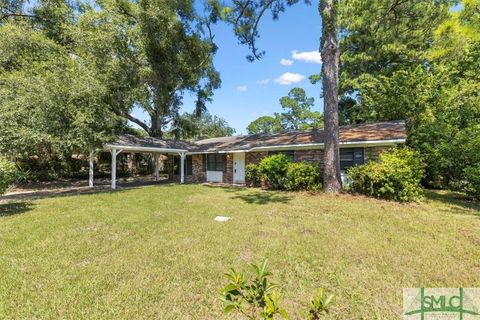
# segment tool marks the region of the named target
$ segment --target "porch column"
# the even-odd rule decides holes
[[[93,151],[91,151],[89,157],[89,187],[93,187],[94,183],[93,178],[94,180],[94,162],[93,164],[94,159],[94,155]]]
[[[186,154],[185,152],[179,152],[180,158],[180,175],[181,173],[180,179],[180,183],[183,184],[184,182],[185,167],[184,162]]]
[[[154,174],[155,176],[155,181],[159,181],[159,155],[158,153],[154,153],[155,170]]]
[[[111,189],[115,190],[116,188],[116,158],[119,153],[121,153],[122,149],[118,150],[114,148],[111,151],[112,158],[111,169]]]

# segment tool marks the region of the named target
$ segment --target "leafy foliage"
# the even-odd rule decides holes
[[[14,164],[3,157],[0,156],[0,195],[4,193],[15,181],[16,175],[17,170]]]
[[[324,314],[328,314],[330,309],[334,302],[334,296],[326,294],[323,288],[320,288],[317,293],[312,299],[310,305],[310,309],[307,318],[309,320],[317,320],[321,318]]]
[[[217,116],[205,112],[199,116],[189,113],[185,113],[174,121],[174,128],[167,133],[177,139],[202,139],[216,137],[232,136],[235,132],[235,129],[229,126],[226,120]]]
[[[480,200],[480,164],[476,164],[475,166],[468,167],[464,169],[464,174],[466,186],[465,185],[465,190],[467,194],[476,199]]]
[[[287,169],[284,185],[285,189],[290,191],[307,190],[317,190],[321,189],[321,185],[320,180],[321,176],[320,174],[318,165],[311,164],[306,162],[300,162],[296,163],[289,163]]]
[[[270,188],[275,189],[285,189],[285,179],[289,164],[291,163],[289,158],[283,154],[276,154],[262,159],[259,165],[258,169],[261,175]]]
[[[245,177],[250,184],[251,186],[256,187],[260,185],[260,177],[259,166],[256,164],[250,163],[246,165]]]
[[[106,64],[99,65],[110,87],[110,106],[113,112],[135,123],[147,132],[150,136],[161,137],[168,126],[178,118],[183,96],[187,91],[197,96],[195,114],[199,117],[206,109],[205,103],[209,101],[215,89],[220,86],[220,78],[212,63],[217,48],[210,33],[209,22],[196,14],[193,1],[146,0],[139,2],[102,1],[93,6],[86,5],[85,13],[80,16],[79,21],[80,30],[86,50],[95,61],[106,61]],[[133,107],[141,108],[149,117],[150,122],[144,122],[130,114]]]
[[[61,170],[61,166],[69,164],[58,162],[68,160],[73,152],[86,152],[99,146],[110,139],[113,134],[123,127],[119,119],[105,108],[104,101],[106,88],[91,69],[86,61],[75,55],[66,47],[49,38],[43,31],[34,29],[24,24],[6,23],[0,27],[1,38],[9,41],[0,41],[0,112],[0,154],[4,154],[16,160],[22,171],[29,171],[33,157],[37,165],[47,171]]]
[[[480,57],[480,0],[463,0],[457,10],[449,10],[454,1],[420,1],[401,2],[375,1],[364,2],[354,1],[340,2],[339,11],[342,33],[341,43],[342,51],[340,115],[343,124],[383,120],[406,119],[410,146],[420,152],[427,165],[424,184],[438,188],[448,188],[465,191],[465,170],[479,162],[480,134],[480,88],[479,65]]]
[[[429,91],[424,88],[429,84],[421,81],[430,67],[428,53],[434,41],[434,31],[449,15],[449,8],[455,2],[446,0],[432,2],[427,0],[409,1],[395,1],[378,0],[374,1],[340,1],[338,9],[340,33],[344,35],[340,39],[341,52],[340,91],[343,98],[341,102],[346,103],[348,97],[355,97],[355,103],[350,106],[343,104],[342,123],[354,123],[366,121],[403,119],[421,111]],[[418,85],[420,90],[411,90]]]
[[[424,174],[424,165],[418,152],[405,147],[382,152],[379,157],[379,161],[370,161],[363,165],[348,168],[348,175],[351,181],[349,189],[354,192],[358,192],[370,196],[404,202],[414,201],[419,199],[423,195],[423,190],[421,184]]]
[[[277,314],[288,320],[287,312],[279,306],[281,294],[275,290],[278,286],[270,282],[269,277],[273,274],[266,270],[267,260],[265,260],[261,266],[250,264],[251,270],[253,270],[253,278],[247,279],[246,273],[239,273],[232,269],[225,275],[229,281],[222,291],[222,300],[225,304],[224,312],[229,313],[235,310],[249,319],[272,319]]]
[[[253,264],[249,264],[253,276],[247,277],[246,273],[239,273],[232,268],[229,273],[225,274],[228,280],[228,284],[223,288],[221,300],[225,305],[224,311],[228,314],[234,311],[249,319],[273,319],[277,315],[284,319],[289,319],[287,312],[280,305],[280,300],[281,296],[278,291],[279,285],[271,283],[269,278],[273,274],[267,270],[267,259],[260,266]],[[329,311],[334,302],[334,296],[326,294],[322,287],[312,299],[310,304],[310,308],[307,314],[307,319],[318,319]]]
[[[266,134],[278,132],[282,131],[281,123],[280,118],[277,113],[275,116],[263,116],[258,118],[250,123],[247,127],[247,132],[250,134]]]
[[[314,128],[319,128],[323,127],[323,115],[318,111],[310,111],[314,104],[314,98],[306,96],[304,89],[300,88],[292,88],[287,96],[280,98],[280,104],[285,112],[280,113],[276,113],[272,116],[263,116],[255,120],[248,125],[247,130],[249,134],[266,133],[274,133],[295,130],[302,130]]]

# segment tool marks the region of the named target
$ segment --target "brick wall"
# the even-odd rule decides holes
[[[246,152],[245,157],[245,164],[247,165],[252,163],[255,164],[259,164],[260,162],[263,158],[268,156],[268,152]]]
[[[203,170],[205,169],[204,162],[204,155],[200,154],[195,154],[197,155],[192,155],[192,177],[191,175],[192,182],[198,182],[196,183],[205,182],[206,180],[206,171]]]
[[[233,154],[231,153],[227,153],[226,156],[226,167],[223,173],[223,182],[229,184],[233,184]]]
[[[294,156],[294,161],[297,162],[305,161],[311,163],[315,163],[319,164],[320,168],[323,168],[323,160],[324,154],[323,150],[317,149],[315,150],[299,150],[295,151]]]
[[[201,155],[192,155],[192,175],[185,175],[185,182],[201,183],[206,181],[206,172],[205,155],[199,154]],[[299,162],[304,161],[312,163],[318,163],[323,170],[323,150],[317,149],[315,150],[296,150],[294,153],[294,161]],[[229,184],[233,183],[233,154],[229,152],[226,156],[226,167],[223,173],[223,182]],[[180,175],[173,174],[173,155],[169,155],[162,159],[164,169],[169,175],[170,181],[179,182],[180,180]],[[268,156],[268,152],[246,152],[245,157],[245,165],[252,164],[258,164],[263,158]],[[365,161],[372,159],[378,161],[378,157],[381,152],[390,148],[392,148],[383,146],[385,147],[369,147],[364,149]]]

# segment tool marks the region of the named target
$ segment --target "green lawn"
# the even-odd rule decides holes
[[[347,195],[338,196],[267,192],[256,189],[221,188],[196,185],[162,185],[88,195],[57,197],[30,202],[0,205],[0,318],[125,319],[147,318],[166,319],[218,319],[224,317],[218,291],[225,282],[223,274],[230,267],[244,269],[247,262],[269,259],[274,281],[283,283],[285,307],[294,319],[300,318],[316,288],[323,287],[338,297],[330,318],[339,319],[399,319],[402,308],[402,287],[480,287],[480,205],[468,202],[451,193],[429,192],[424,203],[406,205]],[[218,215],[232,216],[233,220],[222,224],[212,220]]]

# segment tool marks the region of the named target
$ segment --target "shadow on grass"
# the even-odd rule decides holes
[[[207,185],[208,187],[213,188],[220,188],[226,191],[226,192],[233,193],[232,199],[239,199],[247,203],[252,204],[259,204],[261,205],[271,203],[288,203],[292,200],[292,196],[284,193],[272,191],[268,191],[257,189],[249,188],[238,186],[216,185]]]
[[[426,198],[433,201],[437,201],[450,206],[449,212],[459,214],[472,214],[476,215],[480,217],[480,202],[472,200],[462,193],[442,190],[443,191],[433,190],[426,190],[425,193]]]
[[[37,190],[21,193],[14,193],[0,196],[0,200],[15,201],[24,201],[48,198],[52,198],[69,196],[84,195],[96,194],[114,192],[120,192],[128,190],[137,189],[141,187],[157,185],[170,186],[172,183],[160,181],[162,182],[135,182],[117,183],[117,190],[111,190],[110,186],[104,185],[96,186],[92,188],[86,187],[75,187],[60,189],[51,189]]]
[[[28,202],[16,202],[12,203],[0,204],[0,218],[3,217],[11,216],[19,214],[22,214],[31,210],[32,208],[32,204]]]
[[[261,192],[256,192],[245,194],[239,194],[231,198],[234,199],[239,199],[244,201],[250,204],[257,204],[280,203],[288,203],[293,198],[290,196],[284,195],[266,191]]]

